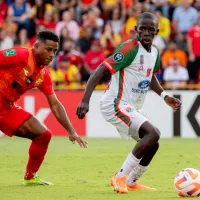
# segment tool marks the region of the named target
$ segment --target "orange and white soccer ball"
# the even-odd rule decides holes
[[[188,168],[181,170],[175,178],[174,181],[174,187],[176,192],[177,192],[179,196],[184,197],[196,197],[200,196],[200,173],[198,170],[191,168]]]

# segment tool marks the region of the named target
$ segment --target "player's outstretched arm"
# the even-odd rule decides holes
[[[155,75],[153,75],[152,78],[150,88],[151,86],[151,89],[164,99],[167,104],[175,110],[173,111],[176,111],[180,109],[181,108],[181,104],[182,104],[180,100],[174,97],[169,96],[164,90],[157,79]]]
[[[76,113],[79,119],[83,119],[85,116],[89,109],[89,103],[91,95],[97,85],[105,73],[109,72],[109,71],[102,63],[93,73],[90,77],[87,83],[83,98],[79,105],[78,105]]]
[[[61,103],[57,98],[55,94],[51,94],[53,95],[46,95],[49,105],[55,117],[60,124],[68,131],[69,135],[69,140],[73,142],[71,143],[75,143],[77,141],[81,148],[82,147],[87,148],[87,142],[81,139],[81,137],[79,137],[72,125],[68,117],[64,107]]]

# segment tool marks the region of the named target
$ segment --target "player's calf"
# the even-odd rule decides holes
[[[48,145],[51,139],[52,135],[52,134],[50,130],[46,130],[46,132],[34,139],[33,139],[29,149],[29,158],[28,163],[26,168],[26,172],[24,178],[24,179],[29,180],[33,178],[36,173],[39,169],[43,161],[48,148]]]

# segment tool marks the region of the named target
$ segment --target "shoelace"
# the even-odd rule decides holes
[[[118,179],[117,184],[120,186],[124,186],[125,182],[126,182],[126,178],[125,177],[123,178]]]
[[[40,180],[40,177],[37,175],[35,175],[34,178],[36,180]]]

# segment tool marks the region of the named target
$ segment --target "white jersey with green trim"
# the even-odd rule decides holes
[[[140,42],[136,39],[129,40],[122,44],[118,48],[113,55],[106,59],[103,63],[112,74],[111,80],[109,84],[108,88],[104,94],[101,99],[102,103],[108,104],[112,103],[116,105],[116,113],[117,111],[117,106],[120,102],[124,102],[132,106],[137,110],[141,109],[143,105],[146,95],[150,85],[153,74],[159,71],[160,65],[160,61],[159,52],[157,48],[153,45],[151,47],[151,51],[147,52]]]

